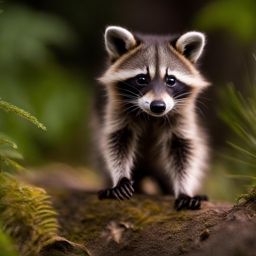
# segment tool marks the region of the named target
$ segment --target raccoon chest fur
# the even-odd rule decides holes
[[[138,143],[134,162],[134,166],[132,170],[132,175],[134,183],[134,187],[136,191],[140,191],[143,192],[142,182],[145,177],[149,177],[153,179],[157,184],[160,190],[165,194],[173,194],[173,189],[171,184],[170,184],[168,175],[165,171],[165,164],[163,161],[162,152],[164,146],[161,142],[161,137],[163,130],[159,125],[152,123],[146,126],[138,140]],[[167,140],[171,140],[171,138],[166,138]]]
[[[161,145],[159,145],[159,132],[161,132],[157,126],[152,124],[150,125],[151,124],[147,125],[145,129],[143,129],[142,134],[139,136],[138,141],[135,158],[135,168],[140,166],[141,170],[143,167],[148,170],[148,174],[150,175],[150,169],[157,169],[160,167],[160,163],[161,159],[160,154],[161,154],[160,149]]]

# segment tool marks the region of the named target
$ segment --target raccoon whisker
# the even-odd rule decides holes
[[[137,111],[136,116],[138,116],[142,111],[138,106],[134,104],[134,105],[128,107],[122,110],[122,113],[127,114]]]
[[[172,110],[173,112],[178,113],[179,113],[179,107],[187,106],[186,102],[181,102],[177,103],[177,101],[173,109]],[[205,113],[197,106],[194,106],[195,110],[196,110],[200,113],[202,117],[205,117]]]
[[[122,105],[126,105],[135,103],[134,100],[135,99],[127,100],[117,100],[115,99],[111,101],[114,103],[120,103]]]
[[[136,93],[126,89],[121,89],[123,90],[120,90],[119,94],[124,94],[128,96],[128,95],[132,97],[133,97],[136,96],[134,97],[142,96],[137,94]]]
[[[175,101],[175,105],[180,106],[185,106],[183,105],[187,106],[189,104],[185,101]]]
[[[189,95],[192,93],[190,92],[185,92],[181,94],[178,93],[174,94],[174,98],[178,98],[184,96]]]
[[[131,106],[130,106],[124,109],[123,110],[124,113],[128,113],[135,112],[137,110],[141,111],[141,110],[137,105],[133,105]]]
[[[175,97],[177,98],[174,97],[175,100],[180,101],[185,101],[189,98],[181,98]],[[182,97],[182,96],[186,96],[189,95],[189,96],[192,94],[181,94],[183,95],[178,95]]]
[[[178,104],[186,104],[187,106],[188,102],[188,99],[184,98],[186,99],[175,99],[175,103]]]
[[[115,104],[116,104],[122,107],[131,106],[129,105],[134,104],[130,101],[124,101],[112,100],[112,103]]]
[[[138,101],[138,98],[140,97],[131,97],[127,99],[117,100],[116,101],[127,104],[132,104],[136,105]],[[115,102],[115,99],[114,100]]]
[[[174,112],[177,110],[177,104],[175,104],[171,111]]]
[[[142,114],[143,118],[145,115],[143,115],[143,112],[139,107],[137,108],[138,112],[136,113],[136,117],[137,117]]]
[[[186,102],[179,102],[177,103],[176,101],[176,104],[174,108],[172,110],[173,112],[178,113],[179,113],[179,107],[184,107],[184,106],[186,107],[187,106]],[[197,110],[198,113],[203,117],[205,117],[205,114],[202,109],[198,106],[194,106],[195,110]]]
[[[121,96],[125,98],[135,100],[133,99],[137,99],[141,96],[136,94],[132,95],[125,93],[121,93],[119,91],[117,95]],[[126,100],[124,99],[123,99],[121,100]]]
[[[207,109],[207,107],[205,103],[199,100],[196,102],[201,105],[203,107]]]
[[[118,93],[117,95],[125,97],[129,99],[134,99],[135,97],[136,96],[137,99],[138,95],[130,95],[125,93]]]
[[[133,86],[129,83],[125,81],[121,82],[125,85],[129,86],[127,87],[133,87],[131,88],[138,90],[136,91],[140,91],[135,87]],[[122,86],[122,88],[123,88],[123,87]]]
[[[138,106],[134,105],[127,107],[123,110],[126,111],[132,110],[131,111],[131,112],[135,110],[136,109],[138,109]]]
[[[187,106],[187,103],[182,101],[177,101],[179,102],[175,101],[175,103],[177,107],[182,106]]]
[[[165,124],[167,122],[168,125],[171,126],[171,122],[168,115],[166,115],[165,114],[164,119]]]
[[[205,114],[202,109],[200,109],[197,105],[195,108],[200,115],[204,118],[205,118]]]
[[[147,114],[143,115],[145,120],[149,121],[149,115],[146,113]]]
[[[125,87],[127,88],[120,88],[121,90],[125,90],[131,92],[133,92],[128,89],[130,88],[134,90],[135,89],[140,95],[141,93],[141,92],[138,88],[134,87],[127,87],[129,88]],[[125,84],[127,83],[124,84],[129,86],[129,84]],[[133,93],[135,93],[134,91]]]
[[[173,96],[175,100],[176,99],[180,99],[179,98],[184,96],[191,95],[191,92],[184,92],[186,93],[178,94],[177,94]]]
[[[136,93],[126,88],[120,88],[121,90],[126,91],[135,95],[138,96]],[[137,87],[132,87],[132,89],[135,89],[138,93],[141,97],[142,95],[141,91],[136,88]],[[130,86],[130,84],[124,82],[124,84]]]
[[[136,110],[140,110],[138,111],[142,112],[141,108],[137,105],[137,101],[135,100],[130,102],[129,101],[130,105],[132,102],[132,105],[128,107],[125,108],[126,111],[132,109],[132,111],[131,112]]]
[[[121,107],[120,108],[120,112],[125,113],[129,111],[131,109],[135,107],[134,104],[130,104],[126,103],[127,104],[123,103],[120,103]]]
[[[179,107],[187,106],[187,104],[183,104],[182,102],[182,104],[176,103],[173,108],[172,111],[172,112],[177,113],[178,113],[179,115],[180,111]]]
[[[124,101],[118,100],[114,100],[111,102],[119,104],[123,107],[120,108],[120,112],[122,112],[122,114],[127,115],[129,113],[133,112],[137,110],[138,110],[142,111],[141,110],[137,105],[137,100],[122,100]]]
[[[187,106],[187,104],[183,102],[176,102],[176,106],[179,107],[183,106]]]
[[[180,103],[186,103],[187,102],[186,99],[175,99],[175,102]]]
[[[197,100],[203,99],[208,101],[208,102],[212,101],[212,100],[205,96],[201,96],[201,94]]]

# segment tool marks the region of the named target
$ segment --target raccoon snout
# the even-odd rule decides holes
[[[160,100],[155,100],[153,101],[152,101],[150,105],[150,109],[153,113],[157,114],[161,114],[162,113],[166,110],[166,106],[165,102],[164,102]]]

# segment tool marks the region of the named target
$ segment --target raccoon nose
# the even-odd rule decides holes
[[[152,101],[150,105],[150,110],[154,113],[159,114],[164,112],[166,108],[166,104],[163,101],[159,100],[154,100],[156,101]]]

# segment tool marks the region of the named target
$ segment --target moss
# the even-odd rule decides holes
[[[223,217],[226,216],[227,207],[219,206],[213,206],[213,204],[203,204],[203,209],[198,211],[184,211],[176,212],[173,208],[173,197],[136,195],[129,201],[118,201],[108,200],[102,201],[98,200],[96,194],[92,194],[80,191],[66,191],[65,192],[51,193],[54,200],[54,205],[59,213],[60,235],[76,243],[83,244],[91,251],[92,255],[156,255],[179,255],[193,250],[203,242],[208,243],[207,237],[212,232],[212,227],[224,222]],[[116,240],[114,235],[115,231],[120,232],[120,240]]]
[[[77,196],[78,204],[73,203],[70,208],[70,202],[68,204],[70,209],[63,210],[63,204],[67,204],[66,199],[69,195],[61,192],[56,194],[58,198],[58,203],[62,203],[58,207],[62,208],[60,219],[61,226],[67,226],[64,220],[69,218],[69,214],[73,216],[72,223],[70,221],[68,230],[62,230],[62,235],[73,241],[80,242],[87,241],[91,241],[100,236],[102,232],[111,221],[132,223],[134,233],[135,232],[139,232],[153,224],[171,223],[169,229],[171,233],[180,232],[183,228],[182,223],[193,218],[189,212],[177,212],[172,208],[173,200],[171,197],[161,197],[161,200],[157,197],[152,196],[148,197],[137,195],[131,200],[127,201],[123,201],[105,200],[101,201],[94,195],[86,195],[85,198],[81,198],[81,195]],[[80,206],[81,200],[85,205]],[[82,231],[82,227],[86,227]]]
[[[255,202],[256,204],[256,185],[254,186],[250,189],[248,193],[240,195],[238,198],[238,202],[247,203]]]

